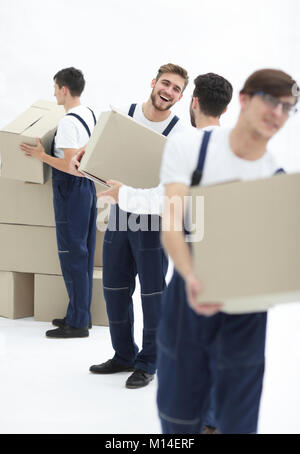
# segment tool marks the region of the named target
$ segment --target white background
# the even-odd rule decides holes
[[[53,99],[53,76],[60,69],[70,66],[78,67],[84,72],[87,83],[82,101],[100,113],[111,105],[119,106],[146,100],[150,92],[150,83],[160,65],[171,61],[188,69],[191,82],[175,111],[188,123],[188,107],[193,87],[193,79],[201,73],[216,72],[230,80],[234,88],[234,96],[228,112],[221,121],[224,126],[231,126],[239,114],[238,93],[247,77],[254,71],[266,67],[279,68],[291,74],[296,80],[300,81],[300,0],[294,0],[147,0],[25,0],[0,0],[0,128],[39,98]],[[299,144],[300,140],[299,115],[296,115],[272,141],[272,147],[287,170],[300,170]]]
[[[224,126],[233,126],[239,112],[238,93],[249,74],[258,69],[270,67],[285,70],[300,82],[300,0],[151,0],[147,1],[139,0],[0,0],[0,128],[8,123],[39,98],[53,100],[53,76],[60,69],[70,66],[78,67],[84,72],[87,83],[82,102],[95,109],[97,115],[111,105],[120,106],[147,100],[150,92],[150,83],[160,65],[170,62],[181,65],[188,70],[191,82],[179,104],[175,106],[176,113],[188,123],[188,108],[193,87],[192,81],[199,73],[216,72],[230,80],[234,88],[234,95],[228,113],[221,119]],[[6,321],[0,318],[2,346],[0,350],[2,384],[1,389],[0,431],[6,433],[64,432],[69,433],[156,433],[160,430],[155,403],[155,383],[145,389],[130,393],[123,388],[126,377],[115,377],[111,380],[93,376],[87,372],[89,365],[105,361],[112,352],[107,328],[95,328],[87,342],[72,340],[68,343],[46,340],[43,333],[50,326],[32,321]],[[300,307],[296,305],[271,309],[268,334],[266,384],[262,401],[260,428],[261,433],[300,433],[299,400],[300,359],[299,339]],[[298,113],[271,142],[271,146],[285,168],[290,171],[300,171],[300,130]]]

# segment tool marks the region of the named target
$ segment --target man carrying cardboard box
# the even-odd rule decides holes
[[[26,155],[40,160],[52,166],[53,194],[58,250],[62,272],[69,297],[69,303],[65,319],[54,319],[52,323],[58,328],[46,332],[46,337],[61,338],[88,337],[89,333],[88,329],[91,325],[90,308],[92,296],[92,290],[95,244],[96,240],[96,193],[94,183],[87,179],[70,174],[70,163],[75,153],[87,143],[96,122],[93,112],[88,108],[81,105],[80,97],[85,85],[84,77],[81,71],[72,67],[61,70],[54,76],[55,88],[55,96],[59,105],[63,105],[67,113],[60,121],[56,133],[52,146],[52,155],[47,155],[41,143],[37,138],[37,147],[21,144],[21,149]]]
[[[197,297],[201,291],[201,284],[195,276],[191,251],[186,243],[183,230],[177,232],[174,226],[183,225],[184,213],[183,198],[189,194],[189,186],[201,183],[206,185],[237,179],[253,179],[272,176],[279,167],[267,150],[267,143],[295,110],[296,97],[291,94],[295,82],[290,76],[280,70],[264,69],[256,72],[249,77],[240,93],[241,112],[234,128],[230,131],[219,129],[212,132],[203,132],[196,129],[176,136],[176,140],[170,139],[166,145],[161,170],[161,181],[165,186],[166,198],[177,197],[182,203],[169,209],[166,202],[163,217],[163,242],[166,252],[172,257],[176,269],[170,284],[164,293],[162,313],[158,331],[158,393],[157,398],[163,433],[201,433],[208,405],[208,390],[212,387],[212,376],[216,386],[215,404],[218,428],[223,433],[256,433],[258,414],[264,371],[264,355],[266,324],[266,312],[237,315],[222,314],[222,302],[199,303]],[[197,128],[199,127],[200,111],[196,104],[191,106]]]
[[[198,127],[203,130],[210,131],[220,126],[220,117],[227,111],[227,107],[232,97],[232,87],[231,83],[221,76],[213,73],[206,73],[198,76],[195,80],[195,87],[190,107],[191,125],[196,127],[194,111],[197,104],[199,108],[197,122]],[[119,182],[111,180],[112,187],[110,190],[100,193],[103,200],[109,197],[112,201],[119,202],[119,207],[125,211],[129,211],[131,206],[134,214],[143,214],[148,211],[149,212],[161,215],[163,206],[163,186],[159,185],[157,188],[149,189],[138,189],[125,187]],[[205,420],[204,433],[209,434],[217,433],[216,424],[214,414],[214,386],[211,391],[210,404]],[[119,195],[123,192],[123,197]]]
[[[159,217],[152,218],[146,210],[143,220],[131,214],[126,204],[120,207],[116,204],[111,211],[110,220],[105,234],[103,250],[103,287],[109,321],[112,344],[115,351],[115,356],[104,363],[90,367],[91,372],[101,374],[109,374],[127,371],[134,371],[125,383],[127,388],[138,388],[148,385],[154,376],[156,368],[156,332],[161,306],[161,296],[165,286],[165,277],[168,263],[161,246],[159,229],[151,232],[151,225],[158,225]],[[186,70],[174,64],[167,64],[160,67],[157,76],[151,82],[152,91],[148,100],[143,104],[133,104],[129,107],[128,114],[138,121],[158,132],[167,136],[179,131],[183,128],[178,118],[171,113],[170,108],[182,98],[183,92],[188,82],[188,76]],[[144,328],[142,350],[139,352],[133,336],[134,323],[133,318],[133,303],[132,298],[135,288],[135,280],[137,273],[140,281]],[[135,231],[130,229],[131,220],[133,224],[147,225],[148,231],[143,231],[139,228]],[[125,201],[127,198],[126,191],[131,189],[125,185],[122,189]],[[120,185],[113,185],[112,190],[118,195]],[[126,226],[120,226],[118,221],[123,220],[125,215]],[[111,224],[111,220],[116,218],[116,229]],[[83,152],[78,155],[77,166]],[[122,211],[121,207],[125,208],[126,212]]]

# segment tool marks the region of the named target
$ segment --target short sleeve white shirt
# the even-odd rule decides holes
[[[269,177],[274,174],[279,167],[272,153],[268,151],[259,159],[252,161],[240,158],[231,150],[229,139],[230,130],[221,127],[213,130],[208,146],[201,184],[208,185],[237,180],[249,180]],[[172,183],[181,183],[190,186],[193,173],[197,166],[200,148],[204,132],[202,130],[194,128],[194,129],[173,136],[166,144],[163,156],[160,176],[162,185]]]
[[[86,129],[80,121],[75,116],[65,115],[59,122],[55,138],[54,156],[61,158],[64,158],[64,154],[62,149],[67,148],[78,149],[86,145],[89,139],[89,136]],[[78,115],[84,120],[88,127],[91,134],[93,130],[95,125],[93,116],[91,111],[85,106],[80,105],[69,110],[68,113],[73,113]]]

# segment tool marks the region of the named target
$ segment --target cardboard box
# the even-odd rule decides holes
[[[40,138],[44,146],[47,153],[50,153],[52,140],[59,121],[65,114],[64,108],[53,102],[41,100],[36,102],[16,119],[0,130],[1,170],[1,176],[13,179],[38,183],[45,183],[50,175],[50,167],[38,160],[25,156],[18,146],[23,142],[32,145],[36,145],[36,138]]]
[[[198,300],[202,302],[225,302],[224,312],[235,313],[262,311],[276,304],[300,301],[300,237],[299,233],[300,217],[299,201],[300,187],[300,173],[291,175],[278,175],[271,178],[253,181],[228,183],[209,187],[197,187],[190,189],[193,196],[193,223],[197,219],[197,229],[203,221],[201,213],[196,214],[195,196],[204,196],[204,240],[192,244],[196,272],[205,289]]]
[[[65,317],[67,308],[69,301],[64,282],[62,276],[35,274],[34,297],[34,319],[38,321],[45,321],[50,322],[55,318],[61,318]],[[102,269],[99,268],[94,270],[93,283],[93,294],[91,307],[92,323],[93,325],[108,326],[108,321],[102,287]]]
[[[32,274],[9,272],[0,271],[0,316],[13,319],[34,316],[34,275]]]
[[[29,273],[54,274],[61,274],[61,270],[57,251],[56,230],[54,227],[45,227],[21,225],[4,224],[0,224],[0,270],[5,271],[12,271]],[[97,230],[97,236],[95,256],[95,266],[102,266],[102,249],[104,233]]]
[[[53,202],[52,179],[48,180],[45,184],[41,184],[25,182],[0,177],[0,223],[18,224],[55,227],[55,223]],[[108,221],[108,216],[104,216],[100,214],[101,210],[99,207],[98,212],[97,226],[100,231],[104,229]],[[103,190],[103,186],[96,185],[96,191]],[[101,212],[109,213],[106,207]]]
[[[159,174],[162,155],[166,139],[166,137],[139,123],[135,120],[127,115],[114,110],[101,114],[88,143],[79,170],[84,173],[92,179],[104,182],[110,179],[118,180],[127,185],[135,187],[145,188],[156,187],[159,183]]]
[[[52,180],[50,180],[45,184],[28,183],[24,182],[0,177],[0,223],[21,224],[43,226],[55,226],[53,203],[52,184]]]

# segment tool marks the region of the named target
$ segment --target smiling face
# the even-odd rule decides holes
[[[245,94],[240,94],[241,112],[250,129],[258,135],[267,140],[271,139],[276,132],[278,132],[285,123],[289,116],[289,114],[283,111],[283,107],[280,102],[277,107],[271,106],[259,95],[250,96]],[[293,96],[281,96],[277,99],[283,103],[289,103],[293,106],[295,101]]]
[[[157,110],[161,111],[165,111],[170,109],[175,103],[181,99],[183,90],[185,86],[185,82],[183,78],[176,74],[170,73],[165,73],[158,79],[153,79],[151,85],[152,89],[151,96],[151,100],[153,105]]]

